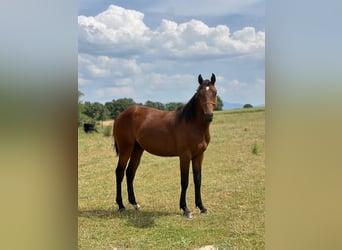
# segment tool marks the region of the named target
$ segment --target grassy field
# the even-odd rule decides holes
[[[123,183],[123,199],[127,209],[126,213],[120,214],[115,203],[115,170],[118,158],[114,153],[112,145],[112,137],[105,137],[102,132],[105,128],[99,125],[99,133],[85,134],[81,128],[78,133],[78,188],[78,243],[79,249],[195,249],[208,245],[213,245],[219,249],[265,249],[265,189],[264,185],[265,177],[264,153],[265,121],[265,113],[263,108],[246,110],[224,111],[216,112],[210,129],[211,133],[211,141],[204,157],[202,176],[202,198],[204,206],[208,209],[208,215],[200,215],[194,204],[194,187],[190,170],[189,186],[187,194],[187,203],[194,215],[194,219],[185,219],[179,209],[180,181],[179,162],[177,157],[168,158],[153,156],[145,151],[135,179],[135,192],[138,203],[142,206],[142,211],[135,211],[127,200],[126,179]]]

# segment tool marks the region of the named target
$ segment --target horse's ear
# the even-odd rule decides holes
[[[212,73],[211,79],[211,83],[214,84],[215,84],[216,80],[216,78],[214,74]]]
[[[202,84],[203,80],[202,75],[201,77],[201,73],[198,77],[198,80],[199,84]]]

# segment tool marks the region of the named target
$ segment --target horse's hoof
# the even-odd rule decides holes
[[[140,211],[141,209],[140,205],[138,204],[134,204],[136,205],[133,205],[135,209],[135,210]]]
[[[183,214],[186,218],[191,219],[193,218],[193,216],[191,212],[189,211],[184,211],[184,214]]]
[[[208,212],[206,208],[202,208],[204,209],[201,209],[201,214],[208,214]]]
[[[121,213],[125,212],[125,207],[121,207],[123,208],[119,208],[119,212]]]

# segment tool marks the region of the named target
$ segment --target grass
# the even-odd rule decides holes
[[[190,220],[183,217],[178,207],[180,191],[180,185],[179,162],[177,157],[166,158],[154,156],[148,153],[144,152],[134,183],[137,201],[142,207],[142,211],[136,211],[127,202],[126,181],[123,182],[123,196],[127,211],[122,214],[118,213],[115,201],[115,170],[118,158],[114,155],[112,137],[103,136],[104,127],[98,126],[99,133],[86,134],[79,128],[79,141],[78,206],[79,238],[78,243],[79,249],[194,249],[211,244],[221,249],[265,249],[265,220],[265,189],[264,185],[265,175],[264,156],[265,116],[264,109],[240,109],[242,110],[216,112],[211,127],[211,141],[204,157],[202,176],[202,199],[204,204],[208,209],[208,215],[200,215],[198,210],[194,208],[194,186],[191,176],[187,196],[187,204],[194,214],[194,218]],[[256,149],[258,153],[253,153],[253,144]]]
[[[251,152],[256,155],[259,153],[259,148],[257,144],[255,143],[254,143],[251,148]]]

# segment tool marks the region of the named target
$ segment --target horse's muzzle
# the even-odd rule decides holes
[[[213,113],[206,113],[205,115],[205,119],[207,122],[211,122],[213,119]]]

